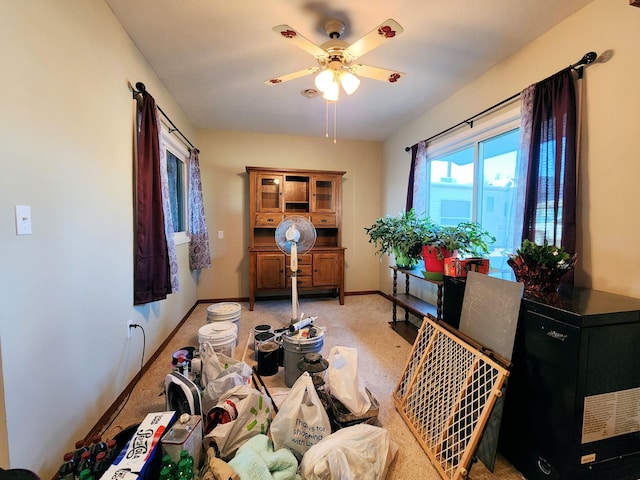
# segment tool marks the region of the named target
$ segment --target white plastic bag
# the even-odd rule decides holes
[[[205,342],[200,345],[200,355],[202,359],[202,363],[201,384],[203,388],[202,401],[203,411],[207,411],[219,402],[221,396],[232,388],[239,385],[247,385],[251,383],[252,370],[245,362],[241,362],[237,360],[220,353],[216,353],[210,343]]]
[[[203,443],[205,450],[212,446],[219,457],[226,461],[233,458],[238,448],[249,439],[259,434],[267,434],[272,417],[272,405],[270,399],[254,388],[246,385],[241,385],[233,388],[219,398],[221,404],[229,402],[234,408],[235,418],[228,422],[219,424],[203,437]]]
[[[352,414],[359,415],[365,414],[371,408],[371,401],[365,386],[358,375],[357,356],[357,350],[353,348],[337,346],[331,349],[328,358],[329,367],[325,376],[326,387],[332,396],[341,402]]]
[[[276,451],[286,446],[295,454],[299,461],[307,450],[331,433],[330,421],[323,405],[315,389],[311,378],[307,372],[303,372],[293,385],[287,397],[282,404],[271,425],[271,435]]]
[[[337,431],[310,448],[305,454],[302,460],[299,471],[305,480],[383,480],[386,476],[387,471],[397,452],[398,447],[389,437],[388,431],[382,428],[366,424],[357,424]]]
[[[201,386],[206,389],[208,382],[217,378],[226,371],[242,362],[221,353],[215,352],[214,347],[208,342],[204,342],[200,344],[199,353],[202,362],[201,371]]]

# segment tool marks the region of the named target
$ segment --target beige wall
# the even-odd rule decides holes
[[[102,0],[27,0],[3,3],[0,18],[0,44],[3,69],[0,78],[0,220],[0,331],[6,428],[0,428],[0,465],[34,469],[43,479],[52,478],[65,451],[71,450],[76,439],[84,437],[138,371],[142,353],[142,332],[138,331],[127,341],[126,322],[131,318],[146,330],[146,357],[152,354],[196,301],[196,281],[189,270],[185,246],[178,247],[182,290],[164,301],[137,308],[132,307],[133,234],[132,175],[133,102],[127,83],[144,82],[157,101],[188,137],[195,133]],[[32,207],[33,235],[16,236],[13,210],[16,203]]]
[[[575,279],[579,285],[640,298],[640,256],[638,252],[640,229],[636,211],[640,201],[640,189],[637,185],[640,174],[640,138],[635,121],[640,110],[640,91],[637,86],[640,73],[640,8],[628,6],[628,0],[596,0],[508,59],[402,129],[385,143],[383,173],[383,212],[394,212],[401,208],[410,159],[403,149],[475,114],[580,59],[585,52],[596,51],[600,59],[585,70],[582,155],[579,173],[578,262]],[[390,281],[387,271],[380,269],[381,289],[390,290]]]
[[[403,127],[384,144],[340,140],[336,145],[324,139],[232,132],[194,131],[102,0],[25,0],[5,3],[0,18],[0,43],[12,46],[2,50],[0,137],[0,243],[4,249],[0,262],[0,345],[6,429],[0,428],[0,466],[32,468],[44,478],[51,478],[65,450],[86,434],[135,374],[143,345],[139,332],[127,341],[125,323],[129,318],[145,326],[147,356],[153,352],[197,299],[247,296],[247,165],[345,170],[343,206],[343,243],[347,248],[346,291],[390,290],[389,269],[375,257],[362,229],[380,215],[403,209],[410,157],[403,148],[464,119],[579,59],[585,51],[596,50],[604,60],[588,68],[586,77],[584,155],[580,171],[580,283],[596,288],[640,297],[638,246],[639,227],[634,214],[640,199],[636,181],[640,176],[640,141],[634,122],[640,104],[635,84],[640,70],[640,9],[627,6],[627,0],[598,0],[415,121]],[[178,247],[182,290],[165,301],[139,308],[132,307],[132,102],[126,82],[143,81],[166,113],[200,149],[206,212],[212,244],[213,266],[197,276],[188,270],[186,245]],[[18,203],[32,206],[33,235],[15,236],[14,207]],[[220,229],[225,239],[216,239]]]
[[[342,200],[343,224],[342,245],[346,247],[345,270],[346,291],[378,290],[377,261],[373,260],[373,250],[364,232],[364,227],[373,223],[380,210],[380,186],[381,147],[380,143],[339,140],[335,143],[322,137],[316,138],[236,132],[219,132],[200,130],[197,134],[197,143],[201,152],[200,158],[206,216],[212,248],[212,268],[202,272],[199,279],[198,298],[206,299],[247,297],[249,293],[248,265],[248,198],[248,176],[244,166],[321,169],[344,171]],[[217,239],[217,231],[224,231],[224,239]]]

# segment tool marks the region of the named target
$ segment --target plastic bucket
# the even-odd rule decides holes
[[[297,367],[298,361],[302,359],[306,353],[314,352],[319,353],[323,347],[324,330],[312,325],[309,329],[309,337],[298,336],[298,332],[292,335],[282,335],[282,342],[284,353],[285,385],[291,388],[302,372]]]
[[[207,323],[226,321],[234,322],[239,332],[240,327],[239,323],[241,312],[241,306],[239,303],[231,302],[221,302],[210,305],[207,309]],[[236,338],[236,347],[239,342],[239,335]]]
[[[278,362],[279,352],[279,345],[273,341],[267,341],[259,345],[258,352],[258,365],[257,370],[259,375],[264,376],[269,376],[274,375],[278,372],[279,366]]]
[[[234,323],[226,321],[218,322],[209,323],[201,327],[198,331],[198,339],[200,344],[209,343],[213,348],[216,353],[221,353],[231,357],[234,355],[237,337],[238,328]]]

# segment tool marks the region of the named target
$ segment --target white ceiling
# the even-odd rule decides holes
[[[337,109],[338,138],[381,141],[536,38],[562,20],[593,0],[350,0],[346,1],[248,0],[105,0],[139,49],[195,127],[211,129],[252,131],[277,134],[325,136],[325,104],[321,97],[309,99],[300,94],[304,89],[313,88],[313,75],[268,87],[264,80],[318,65],[314,57],[272,32],[272,26],[287,24],[318,45],[329,39],[323,29],[325,18],[339,18],[347,24],[341,39],[351,44],[390,17],[405,28],[402,34],[360,57],[359,63],[405,72],[407,77],[395,84],[363,78],[358,91],[351,96],[341,95]],[[580,59],[567,58],[568,64]]]

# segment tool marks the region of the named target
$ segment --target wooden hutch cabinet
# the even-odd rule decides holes
[[[275,240],[275,231],[280,222],[289,215],[299,215],[310,219],[316,229],[317,237],[315,245],[308,253],[299,255],[298,260],[297,283],[298,290],[328,290],[339,295],[340,305],[344,304],[344,249],[341,245],[341,196],[342,178],[345,172],[336,171],[266,168],[246,166],[249,178],[250,210],[249,214],[250,232],[249,254],[250,258],[250,311],[254,308],[256,293],[277,293],[291,288],[291,272],[289,266],[290,259],[278,249]]]

